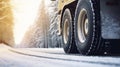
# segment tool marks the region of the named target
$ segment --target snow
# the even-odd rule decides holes
[[[53,49],[51,48],[47,49],[41,48],[42,49],[38,48],[13,48],[15,49],[11,48],[7,47],[7,48],[5,47],[7,46],[3,47],[0,46],[0,67],[89,67],[87,66],[92,67],[119,67],[120,65],[120,57],[109,57],[105,56],[107,57],[93,56],[84,56],[77,54],[76,56],[75,54],[69,55],[64,53],[63,49],[59,48],[55,48]]]

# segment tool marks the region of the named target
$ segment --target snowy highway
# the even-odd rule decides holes
[[[120,56],[108,56],[110,57],[104,56],[84,56],[77,54],[78,55],[72,54],[74,55],[69,55],[64,53],[63,49],[59,48],[51,48],[47,49],[41,48],[11,48],[7,46],[3,45],[0,45],[0,67],[89,67],[87,66],[92,67],[120,67]]]

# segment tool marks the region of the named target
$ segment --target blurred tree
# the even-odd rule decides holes
[[[13,21],[13,17],[12,10],[10,9],[12,9],[10,4],[10,0],[0,0],[0,42],[3,43],[4,43],[10,46],[13,46],[14,44],[13,30],[13,25],[14,25]]]
[[[47,48],[48,46],[48,40],[49,42],[48,38],[49,40],[48,36],[49,37],[48,35],[49,25],[50,27],[49,22],[49,18],[45,8],[45,0],[42,0],[41,4],[42,3],[40,11],[39,22],[37,22],[41,24],[41,30],[43,31],[42,35],[43,33],[43,47]]]
[[[20,47],[35,47],[39,48],[37,47],[43,48],[47,48],[48,46],[49,41],[48,43],[49,39],[48,35],[49,33],[48,34],[49,26],[49,18],[47,17],[49,17],[47,13],[45,8],[46,8],[45,4],[45,0],[42,0],[39,8],[38,17],[35,19],[37,19],[33,25],[31,26],[30,27],[28,31],[26,33],[21,43]]]
[[[50,0],[50,3],[46,5],[46,0],[41,0],[41,2],[37,18],[35,19],[37,19],[33,25],[29,27],[29,29],[26,33],[23,40],[22,41],[20,46],[23,47],[32,47],[43,48],[52,47],[50,48],[58,47],[62,47],[61,42],[61,37],[57,35],[58,30],[57,27],[58,23],[57,8],[57,1],[51,2]]]

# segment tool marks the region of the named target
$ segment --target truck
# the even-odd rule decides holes
[[[96,55],[113,54],[119,54],[120,52],[120,12],[120,0],[58,0],[58,15],[60,22],[58,22],[59,35],[62,36],[62,42],[65,53],[79,53],[83,55]],[[57,0],[53,0],[51,1],[55,1]]]

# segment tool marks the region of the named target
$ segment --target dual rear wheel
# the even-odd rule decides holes
[[[100,37],[99,33],[100,35],[99,30],[100,30],[99,25],[97,28],[98,23],[97,25],[97,21],[100,21],[96,19],[96,15],[94,14],[96,14],[92,5],[92,2],[90,2],[87,0],[79,0],[79,1],[77,5],[75,13],[75,15],[74,19],[70,9],[69,8],[65,9],[64,14],[63,12],[62,23],[62,41],[64,49],[65,52],[68,53],[74,53],[78,52],[83,55],[96,54],[96,52],[95,54],[97,47],[98,49],[98,44],[100,41]]]

